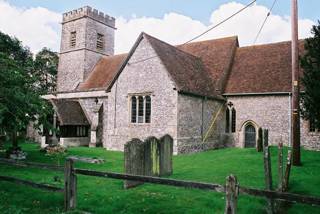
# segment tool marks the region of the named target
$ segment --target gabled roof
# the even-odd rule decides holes
[[[143,38],[147,39],[166,68],[167,69],[179,92],[222,99],[215,90],[220,86],[220,82],[215,80],[219,80],[228,73],[232,62],[233,48],[238,46],[237,37],[233,37],[222,39],[191,43],[177,46],[173,46],[155,38],[145,33],[141,33],[134,45],[128,54],[124,54],[104,57],[98,62],[89,76],[85,81],[79,85],[78,90],[82,90],[105,89],[110,90],[113,84],[116,80]]]
[[[291,92],[291,42],[280,42],[280,43],[243,47],[237,49],[231,73],[227,83],[225,92],[226,94],[249,93],[263,93],[286,92]],[[300,54],[303,54],[304,40],[301,40],[299,45],[300,47]],[[301,68],[300,70],[301,75],[303,75]]]
[[[176,85],[178,92],[211,97],[223,99],[219,97],[215,90],[214,82],[211,77],[208,71],[204,65],[201,58],[197,57],[168,44],[149,35],[144,34],[144,36],[148,41],[166,68]]]
[[[199,57],[202,61],[205,68],[209,73],[213,82],[215,83],[216,89],[222,92],[226,83],[226,81],[231,69],[235,53],[238,46],[238,37],[234,36],[220,39],[209,40],[205,41],[195,42],[183,45],[177,46],[178,48],[195,56]]]
[[[105,56],[100,59],[94,67],[92,71],[86,80],[78,86],[77,90],[87,90],[102,89],[108,87],[119,69],[122,63],[123,63],[127,56],[127,54],[121,54],[119,55],[109,56]]]
[[[70,100],[56,99],[52,99],[51,101],[53,105],[59,119],[60,123],[60,125],[89,125],[89,123],[79,103],[80,102]]]
[[[112,86],[126,65],[142,39],[147,39],[166,68],[176,87],[180,93],[185,93],[216,98],[221,98],[220,94],[228,94],[290,92],[291,90],[291,42],[284,42],[262,45],[243,47],[239,48],[237,37],[232,37],[191,43],[177,46],[173,46],[157,39],[145,33],[141,33],[134,45],[128,54],[124,54],[112,56],[104,57],[97,63],[92,72],[86,80],[78,86],[78,90],[90,90],[99,89],[110,90]],[[303,54],[303,39],[300,42],[300,54]],[[300,68],[301,76],[303,74]]]

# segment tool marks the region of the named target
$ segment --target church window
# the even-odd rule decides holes
[[[99,34],[98,32],[97,37],[97,41],[96,46],[97,50],[104,50],[104,35],[103,34]]]
[[[138,123],[143,123],[144,113],[144,98],[141,96],[139,96],[138,99]]]
[[[146,96],[145,98],[146,104],[146,112],[145,119],[145,123],[150,123],[151,119],[151,98],[150,96]]]
[[[73,48],[76,46],[76,31],[72,31],[74,32],[71,32],[70,37],[70,47]]]
[[[316,132],[315,120],[312,118],[309,120],[309,132]]]
[[[236,131],[236,111],[232,102],[230,102],[227,104],[226,115],[226,123],[225,132],[227,133],[231,133],[229,132],[235,133]]]
[[[230,127],[230,111],[228,107],[226,110],[226,127],[225,132],[228,133],[229,133]]]
[[[131,121],[132,123],[136,123],[137,109],[137,100],[135,96],[131,97]]]
[[[148,94],[147,96],[131,96],[131,102],[130,106],[131,114],[131,123],[150,123],[151,121],[151,98]]]
[[[236,132],[236,111],[233,107],[231,111],[232,112],[231,117],[232,118],[231,121],[231,132],[234,133]]]

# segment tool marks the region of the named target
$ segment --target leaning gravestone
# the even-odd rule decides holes
[[[173,149],[173,139],[170,135],[166,135],[162,137],[159,142],[160,144],[160,176],[162,176],[171,175],[173,171],[172,163]]]
[[[145,175],[150,176],[160,176],[160,144],[158,139],[152,136],[153,137],[148,137],[145,141]]]
[[[125,144],[124,149],[124,157],[125,173],[127,174],[140,175],[144,175],[145,173],[145,156],[144,158],[145,150],[145,143],[140,140],[135,138]],[[137,186],[143,184],[143,182],[126,180],[124,182],[124,188],[126,189]]]

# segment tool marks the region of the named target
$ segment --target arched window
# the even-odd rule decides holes
[[[131,99],[131,123],[150,123],[151,121],[151,96],[147,95],[148,96],[132,96]]]
[[[236,132],[236,112],[235,108],[232,108],[232,112],[231,119],[232,117],[231,122],[231,132],[234,133]]]
[[[225,132],[228,133],[230,132],[230,111],[228,107],[227,106],[226,113],[226,127]]]
[[[145,98],[146,104],[145,123],[150,123],[151,119],[151,98],[150,96],[146,96]]]
[[[136,118],[137,116],[137,99],[134,95],[132,98],[131,96],[131,121],[132,123],[136,123],[137,122]]]

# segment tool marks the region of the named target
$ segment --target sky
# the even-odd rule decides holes
[[[116,53],[128,52],[139,34],[142,31],[174,45],[184,43],[242,8],[253,0],[160,0],[156,1],[144,0],[73,0],[0,0],[0,31],[16,37],[20,40],[35,53],[43,47],[47,47],[55,51],[59,51],[62,13],[88,5],[116,18],[115,49]],[[274,0],[257,0],[255,4],[230,20],[197,40],[214,39],[229,36],[238,35],[240,46],[252,45],[255,37]],[[290,0],[277,0],[274,8],[256,44],[267,43],[290,40]],[[304,38],[310,36],[310,29],[320,18],[320,14],[316,11],[320,6],[320,0],[298,0],[299,6],[299,37]]]

